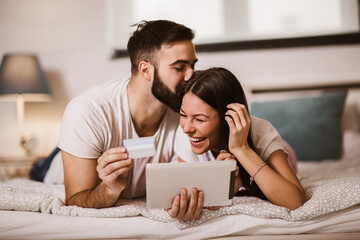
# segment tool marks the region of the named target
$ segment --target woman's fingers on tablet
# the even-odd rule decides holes
[[[220,206],[212,206],[210,207],[206,207],[207,209],[215,211],[213,210],[216,210],[220,209]]]
[[[198,219],[202,211],[204,202],[204,193],[196,188],[191,189],[190,198],[189,202],[188,200],[188,196],[187,189],[183,188],[180,194],[175,197],[173,202],[171,208],[167,209],[166,210],[170,217],[175,218],[178,220],[187,220],[194,219],[192,220]]]
[[[204,201],[204,192],[200,190],[201,191],[198,191],[197,201],[197,205],[194,213],[191,219],[194,220],[199,218],[201,213],[203,209]]]
[[[180,194],[178,203],[176,200],[173,202],[173,208],[175,202],[176,208],[177,209],[172,209],[173,211],[173,215],[170,215],[170,216],[179,220],[184,220],[184,218],[187,208],[187,192],[186,188],[182,188]]]
[[[191,191],[190,199],[186,213],[184,217],[184,220],[188,220],[192,219],[196,210],[198,199],[198,190],[197,188],[193,188]]]
[[[177,217],[180,205],[180,195],[176,195],[174,199],[172,204],[171,208],[170,208],[166,210],[170,217],[175,218]]]
[[[219,154],[216,159],[218,161],[222,161],[228,159],[234,159],[235,157],[230,153],[225,150],[221,150]]]

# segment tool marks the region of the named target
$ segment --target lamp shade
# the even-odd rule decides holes
[[[0,95],[9,94],[51,94],[46,77],[44,73],[41,68],[38,58],[34,55],[26,54],[5,54],[2,59],[0,70]]]

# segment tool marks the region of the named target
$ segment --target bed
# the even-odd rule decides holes
[[[89,209],[64,205],[64,186],[47,184],[23,178],[16,178],[0,183],[0,239],[170,239],[340,239],[360,239],[360,94],[358,83],[348,85],[314,86],[300,88],[253,88],[249,95],[251,114],[266,118],[278,128],[280,134],[293,148],[297,155],[296,168],[297,175],[305,190],[308,201],[303,206],[293,211],[253,197],[235,197],[232,205],[223,207],[215,211],[205,209],[199,219],[188,221],[179,221],[169,218],[164,209],[147,209],[145,199],[138,199],[122,202],[111,208],[99,209]]]

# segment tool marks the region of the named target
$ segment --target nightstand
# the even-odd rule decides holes
[[[22,156],[16,157],[13,156],[9,157],[0,157],[0,181],[5,181],[10,179],[19,177],[24,178],[29,178],[30,171],[32,167],[33,163],[40,159],[38,158],[40,157],[26,156]]]

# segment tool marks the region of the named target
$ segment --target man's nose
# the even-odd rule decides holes
[[[191,77],[194,71],[194,69],[193,68],[189,68],[186,73],[184,79],[186,81],[188,81]]]

